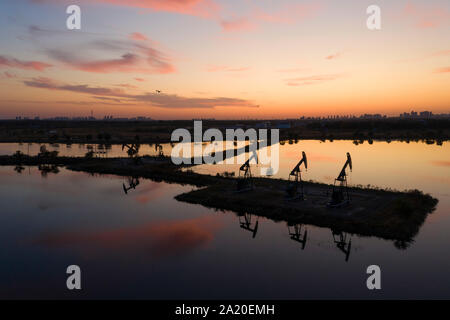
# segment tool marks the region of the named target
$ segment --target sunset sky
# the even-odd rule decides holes
[[[371,1],[228,0],[1,0],[0,5],[0,119],[18,116],[88,116],[92,109],[95,116],[112,115],[116,117],[147,116],[158,119],[225,118],[290,118],[336,114],[384,113],[391,115],[413,110],[430,110],[436,113],[450,113],[450,0],[420,1]],[[81,8],[81,30],[67,30],[66,25],[66,6],[77,3]],[[381,30],[371,31],[366,28],[366,7],[376,3],[381,9]]]

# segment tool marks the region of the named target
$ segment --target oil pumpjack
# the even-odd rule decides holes
[[[255,151],[252,156],[240,167],[239,172],[239,176],[237,180],[237,192],[242,192],[250,190],[253,190],[254,186],[250,167],[250,162],[254,157],[257,163],[258,161],[256,153]],[[241,172],[245,172],[244,173],[241,177]]]
[[[307,171],[307,159],[306,155],[304,151],[302,151],[302,158],[291,172],[290,171],[289,178],[289,183],[286,190],[288,200],[294,200],[296,199],[305,200],[304,195],[304,189],[303,182],[301,178],[301,170],[300,168],[303,162],[304,166]],[[290,181],[291,177],[295,177],[293,181]],[[299,192],[299,188],[300,186],[300,190]]]
[[[251,171],[249,161],[250,163],[250,159],[249,159],[240,167],[239,172],[239,177],[237,181],[237,192],[241,192],[254,189],[253,188],[253,184]],[[241,172],[244,172],[243,176],[241,176]]]
[[[252,224],[252,215],[248,213],[244,213],[243,215],[239,215],[239,223],[241,228],[251,232],[252,234],[252,238],[255,238],[258,230],[259,223],[258,218],[256,221],[253,227]],[[243,217],[243,219],[240,218]]]
[[[134,160],[136,164],[140,162],[140,158],[138,154],[139,154],[140,144],[136,144],[134,143],[132,144],[123,144],[122,146],[122,150],[127,149],[127,153],[130,158]]]
[[[335,180],[333,185],[331,201],[328,203],[328,207],[339,207],[350,203],[350,198],[347,185],[347,175],[346,170],[348,166],[352,171],[352,160],[349,152],[347,152],[347,160],[344,165],[339,175]]]

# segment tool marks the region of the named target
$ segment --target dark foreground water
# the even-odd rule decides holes
[[[281,167],[278,174],[282,176],[297,162],[301,151],[305,150],[309,156],[310,166],[304,178],[328,182],[331,176],[338,173],[345,159],[345,151],[350,151],[354,160],[354,170],[351,177],[353,184],[369,184],[400,189],[418,188],[439,198],[438,208],[426,220],[414,242],[405,250],[397,249],[392,241],[343,234],[347,243],[351,239],[350,252],[340,250],[336,243],[341,238],[328,229],[302,225],[301,233],[307,230],[306,244],[290,239],[288,225],[252,216],[250,230],[259,221],[256,234],[239,226],[245,219],[231,212],[222,212],[176,201],[173,196],[193,188],[141,179],[136,187],[124,194],[123,185],[129,186],[128,178],[113,176],[96,176],[60,169],[58,173],[49,173],[44,177],[36,167],[26,167],[19,173],[12,167],[0,167],[0,298],[130,298],[173,299],[274,298],[278,299],[335,298],[450,298],[450,149],[448,143],[442,146],[399,142],[355,145],[350,141],[330,142],[307,141],[281,147]],[[82,273],[82,290],[74,292],[66,290],[66,267],[73,264],[80,265]],[[382,274],[382,290],[374,292],[366,288],[366,267],[372,264],[380,265]],[[197,169],[210,173],[218,171],[230,171],[230,167],[203,166]]]

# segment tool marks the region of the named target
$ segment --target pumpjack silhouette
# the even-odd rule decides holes
[[[287,200],[295,200],[297,199],[301,200],[305,200],[304,193],[304,187],[303,182],[301,178],[301,165],[304,164],[306,171],[307,169],[307,160],[305,152],[303,150],[302,154],[302,158],[299,162],[290,173],[289,176],[289,183],[286,190],[287,196]],[[291,177],[295,177],[293,181],[290,181]]]
[[[130,158],[133,159],[136,164],[140,163],[140,159],[141,160],[138,154],[139,154],[140,144],[132,143],[134,144],[123,144],[122,146],[122,150],[127,149],[127,153]]]
[[[352,171],[352,160],[350,155],[347,151],[347,160],[344,165],[338,177],[335,179],[332,191],[331,201],[326,205],[329,207],[338,207],[350,204],[350,197],[347,184],[347,177],[346,170],[348,166]]]
[[[306,227],[301,224],[295,224],[291,226],[288,223],[288,232],[291,239],[301,244],[301,249],[304,250],[306,245],[307,239],[307,231]]]
[[[128,191],[132,190],[130,189],[135,189],[139,184],[140,183],[138,179],[139,178],[131,177],[129,179],[128,177],[128,182],[129,186],[127,187],[124,182],[123,185],[123,190],[125,194],[128,194]]]
[[[240,167],[239,172],[239,176],[237,180],[237,192],[242,192],[246,191],[253,190],[254,186],[252,176],[250,164],[250,162],[254,157],[257,163],[258,161],[256,153],[255,151],[252,156]],[[241,177],[241,172],[245,172],[244,173]]]
[[[337,248],[345,254],[345,261],[348,262],[351,251],[351,237],[352,236],[347,233],[339,231],[332,230],[333,239],[335,244],[336,244]]]
[[[256,221],[253,227],[252,224],[252,215],[248,213],[244,213],[243,215],[239,215],[239,219],[240,227],[248,231],[252,232],[252,238],[255,238],[258,230],[259,223],[258,218]]]

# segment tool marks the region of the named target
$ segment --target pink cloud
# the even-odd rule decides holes
[[[315,75],[311,76],[294,78],[286,79],[286,84],[289,86],[299,86],[317,84],[328,81],[336,80],[344,76],[341,74],[329,74],[327,75]]]
[[[143,82],[146,80],[142,78],[133,78],[137,81],[139,82]]]
[[[438,51],[433,54],[435,56],[441,56],[450,55],[450,50],[441,50],[443,51]]]
[[[301,21],[307,18],[311,17],[317,13],[321,6],[315,3],[309,3],[305,4],[291,4],[285,6],[279,10],[274,10],[270,12],[267,12],[259,8],[254,8],[251,13],[249,13],[247,17],[237,18],[227,20],[225,19],[220,22],[223,31],[228,32],[249,31],[258,28],[261,23],[293,23]]]
[[[450,161],[438,160],[434,160],[436,161],[431,161],[431,163],[435,166],[450,167]]]
[[[288,5],[283,8],[279,10],[268,13],[258,9],[256,9],[254,14],[256,18],[261,21],[267,22],[282,23],[292,23],[297,22],[303,19],[308,18],[314,16],[322,6],[316,3],[308,3],[306,4],[294,4]]]
[[[413,21],[413,23],[416,27],[423,28],[433,28],[438,27],[442,25],[449,24],[450,18],[450,12],[446,8],[436,5],[429,4],[423,5],[417,5],[410,1],[405,6],[403,10],[403,15],[407,18]]]
[[[89,43],[83,51],[75,51],[67,49],[53,49],[45,50],[49,57],[63,63],[70,68],[87,72],[100,73],[113,73],[117,72],[124,73],[159,74],[166,74],[175,72],[175,69],[167,55],[151,46],[147,42],[121,41],[116,41],[100,40]],[[116,52],[120,54],[118,58],[89,61],[87,57],[92,55],[85,54],[90,50],[95,51],[98,56],[98,50],[101,50],[110,55]]]
[[[129,36],[130,39],[135,40],[145,41],[149,39],[144,35],[143,34],[138,32],[133,32],[135,33],[131,33]]]
[[[6,71],[6,72],[3,73],[5,77],[9,79],[14,78],[16,78],[16,75],[10,73]]]
[[[81,230],[73,232],[53,233],[45,234],[37,239],[35,243],[52,247],[67,247],[81,245],[85,245],[91,250],[114,250],[124,248],[131,250],[144,250],[155,257],[179,256],[206,246],[213,240],[216,232],[222,227],[221,223],[216,221],[211,217],[207,216],[198,218],[175,221],[159,221],[135,226],[92,232]]]
[[[326,57],[325,58],[325,59],[330,60],[339,58],[341,55],[340,53],[334,53],[336,54],[332,54]]]
[[[25,61],[13,58],[10,58],[3,56],[0,55],[0,67],[4,66],[9,67],[17,68],[26,70],[30,70],[43,71],[47,68],[53,67],[51,66],[53,65],[38,61]]]
[[[288,68],[286,69],[281,69],[277,70],[277,72],[284,73],[294,73],[307,71],[310,69],[306,68]]]
[[[249,101],[244,99],[224,97],[200,98],[193,98],[180,96],[175,94],[171,94],[147,92],[139,94],[131,94],[119,88],[95,87],[84,84],[72,84],[60,83],[49,78],[39,77],[22,82],[29,87],[43,89],[64,91],[87,94],[99,96],[125,99],[129,102],[136,102],[155,107],[174,109],[207,109],[219,107],[257,108],[260,107]]]
[[[237,18],[239,19],[223,20],[220,23],[220,24],[223,30],[223,31],[227,32],[246,31],[252,30],[256,27],[254,23],[250,22],[247,18]]]
[[[128,84],[116,84],[116,86],[128,89],[137,89],[138,87],[134,85]]]
[[[441,67],[443,68],[439,68],[435,69],[435,73],[449,73],[450,71],[450,67]]]
[[[79,2],[91,3],[96,2],[105,4],[146,9],[158,12],[169,12],[181,14],[197,16],[207,18],[216,17],[221,7],[213,0],[80,0]],[[48,3],[61,4],[61,2],[67,3],[69,4],[73,2],[72,0],[31,0],[32,2],[39,3]]]
[[[134,7],[148,9],[155,11],[162,11],[204,17],[206,18],[216,16],[220,8],[218,4],[212,0],[139,0],[129,0],[125,1],[121,0],[95,0],[98,2],[106,3],[116,5]]]
[[[250,70],[250,67],[240,67],[234,68],[226,66],[211,65],[207,67],[207,71],[210,72],[218,72],[222,71],[227,72],[240,72]]]

